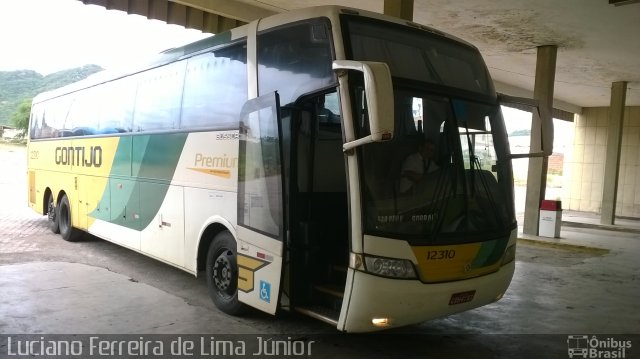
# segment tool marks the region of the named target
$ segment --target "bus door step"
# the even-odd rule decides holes
[[[314,289],[320,292],[342,299],[344,296],[344,286],[340,286],[328,284],[324,284],[322,285],[314,285]]]
[[[295,307],[294,310],[302,314],[322,321],[332,325],[337,326],[339,317],[339,312],[326,307],[320,306],[306,306],[304,307]]]
[[[347,269],[348,269],[346,265],[335,264],[332,266],[332,270],[336,272],[342,273],[346,275]]]

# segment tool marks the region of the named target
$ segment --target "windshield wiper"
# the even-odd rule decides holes
[[[475,194],[475,187],[474,168],[474,164],[478,163],[477,168],[480,168],[479,162],[475,154],[475,148],[469,132],[468,124],[469,123],[465,122],[465,132],[468,144],[469,158],[470,174],[470,178],[471,186],[470,184],[472,198]]]
[[[471,194],[469,200],[475,197],[476,193],[475,176],[476,170],[478,171],[480,183],[482,189],[486,195],[490,208],[497,208],[497,203],[492,193],[485,171],[483,171],[480,162],[479,157],[475,155],[475,137],[472,142],[467,123],[465,125],[465,130],[469,148],[470,166],[469,176],[470,180]],[[499,211],[495,210],[488,211],[492,213],[496,224],[500,223]],[[467,208],[467,215],[469,215],[468,210],[468,205]]]

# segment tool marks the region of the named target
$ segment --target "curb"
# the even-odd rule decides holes
[[[554,242],[537,239],[519,238],[518,239],[518,243],[521,243],[529,245],[542,247],[560,249],[579,252],[587,253],[600,256],[610,253],[609,249],[594,247],[585,246],[565,243]]]
[[[640,229],[633,228],[627,227],[623,227],[619,225],[611,225],[597,224],[578,222],[567,221],[563,221],[560,223],[564,226],[578,228],[586,228],[606,230],[613,231],[631,233],[636,233],[640,234]]]

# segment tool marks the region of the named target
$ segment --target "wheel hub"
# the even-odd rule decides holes
[[[224,252],[219,255],[214,264],[213,269],[213,279],[216,286],[220,291],[229,294],[231,286],[232,276],[232,270],[228,252]]]

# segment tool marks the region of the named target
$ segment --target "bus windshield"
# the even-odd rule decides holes
[[[367,61],[381,61],[389,64],[394,81],[395,111],[395,129],[393,141],[365,145],[358,149],[361,167],[364,231],[368,234],[408,240],[413,244],[447,244],[487,240],[502,236],[515,227],[512,173],[508,158],[508,148],[503,121],[486,68],[478,52],[471,47],[424,31],[398,28],[384,29],[354,20],[347,25],[348,37],[353,46],[349,49],[354,60]],[[355,128],[358,136],[366,136],[368,132],[362,89],[356,78],[353,84]]]
[[[347,42],[353,60],[361,60],[383,62],[389,66],[393,76],[397,78],[408,79],[430,84],[441,85],[457,89],[493,96],[493,86],[485,65],[478,51],[473,47],[424,31],[420,30],[369,19],[365,20],[355,17],[344,16]]]

